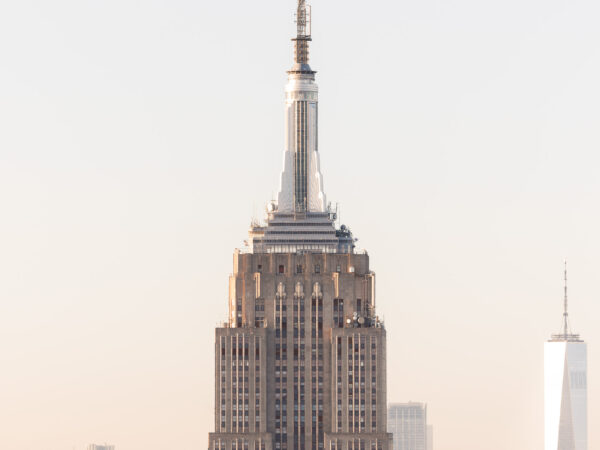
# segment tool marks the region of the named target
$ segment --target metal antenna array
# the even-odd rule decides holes
[[[563,322],[563,326],[560,334],[552,335],[551,341],[558,342],[582,342],[578,334],[572,334],[570,328],[569,324],[568,303],[567,271],[567,261],[565,258],[564,265],[564,301]]]
[[[567,283],[567,261],[565,258],[564,263],[564,313],[563,311],[564,338],[567,339],[569,334],[568,317],[568,306]]]
[[[298,6],[296,14],[297,36],[293,40],[295,43],[295,62],[298,64],[308,64],[309,58],[309,41],[311,41],[311,9],[310,5],[307,5],[305,0],[298,0]]]

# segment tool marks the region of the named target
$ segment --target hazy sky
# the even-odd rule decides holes
[[[92,441],[115,443],[118,450],[194,450],[207,448],[207,434],[212,428],[214,327],[225,315],[233,249],[242,245],[250,222],[277,189],[283,149],[283,90],[292,54],[294,0],[235,1],[147,0],[5,0],[0,3],[0,448],[10,450],[79,450]],[[427,401],[437,450],[541,450],[543,445],[543,343],[561,324],[562,259],[569,257],[572,325],[589,343],[590,449],[600,448],[600,368],[598,316],[600,312],[600,82],[600,3],[596,0],[505,0],[333,1],[313,0],[312,66],[319,71],[321,160],[327,198],[340,203],[342,222],[350,226],[368,252],[378,277],[378,309],[388,329],[388,401]]]

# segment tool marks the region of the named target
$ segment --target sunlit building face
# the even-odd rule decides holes
[[[582,341],[574,340],[571,334],[567,339],[560,340],[556,337],[545,344],[545,450],[587,450],[587,344]]]

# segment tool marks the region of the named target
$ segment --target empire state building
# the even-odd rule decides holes
[[[209,434],[209,450],[304,450],[308,449],[349,450],[391,450],[392,435],[387,433],[386,376],[386,332],[375,311],[375,274],[370,270],[368,253],[355,249],[355,240],[347,226],[335,227],[336,213],[326,201],[320,168],[318,140],[318,88],[309,61],[311,10],[304,0],[299,0],[297,11],[297,34],[294,39],[295,61],[288,73],[286,92],[284,163],[277,200],[268,205],[265,225],[251,225],[246,247],[235,251],[229,285],[229,316],[224,325],[216,330],[215,355],[215,432]]]

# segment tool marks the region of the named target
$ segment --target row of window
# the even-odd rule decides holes
[[[334,299],[333,314],[334,328],[344,328],[344,310],[343,299]],[[264,300],[258,299],[254,307],[255,311],[255,327],[260,328],[264,327],[264,313],[265,309]],[[275,306],[276,312],[287,312],[287,305],[278,303]],[[321,301],[317,304],[313,298],[312,305],[314,311],[315,307],[319,312],[323,312],[323,305]],[[322,328],[322,315],[320,314],[317,320],[314,316],[311,320],[314,325],[318,319],[319,324],[318,327],[320,331]],[[299,312],[304,313],[305,309],[303,302],[302,304],[294,306],[294,312],[300,311]],[[242,327],[242,313],[238,312],[237,326]],[[283,325],[287,324],[287,317],[282,316],[281,320]],[[361,299],[357,299],[357,308],[361,308]],[[300,324],[305,321],[304,315],[300,315]],[[315,332],[313,332],[311,337],[317,337]],[[297,319],[294,323],[294,326],[297,327]],[[241,299],[239,307],[241,308]]]
[[[238,432],[250,431],[249,426],[249,411],[253,411],[249,404],[249,391],[248,384],[252,367],[254,367],[255,373],[254,380],[256,387],[254,394],[255,398],[253,408],[255,408],[255,415],[253,425],[257,432],[260,425],[260,367],[258,363],[260,358],[260,344],[257,337],[232,336],[221,336],[221,380],[222,384],[220,389],[221,397],[221,431]],[[227,359],[229,355],[231,359],[230,385],[232,398],[228,400],[226,397],[227,393],[227,378],[226,373],[228,368]],[[230,429],[228,431],[226,419],[228,409],[231,413]],[[253,352],[254,365],[250,366],[250,360]]]
[[[231,448],[231,450],[265,450],[266,446],[265,441],[261,439],[256,441],[250,442],[244,439],[237,439],[231,442],[231,447],[227,446],[227,441],[219,439],[214,441],[212,448],[212,450],[228,450]]]
[[[305,272],[305,267],[301,264],[297,264],[295,274],[301,274]],[[313,273],[317,274],[321,274],[321,264],[317,264],[313,266]],[[277,273],[281,274],[285,274],[285,265],[282,264],[278,266]],[[342,273],[342,266],[338,264],[336,268],[335,272]],[[258,272],[262,272],[262,265],[258,264]]]
[[[371,441],[370,445],[363,439],[354,439],[346,442],[339,440],[332,440],[330,446],[330,450],[368,450],[370,446],[370,450],[383,450],[383,446],[384,442],[380,440],[375,440]]]
[[[336,341],[337,361],[336,369],[337,385],[337,430],[351,432],[364,431],[367,425],[366,420],[366,401],[365,397],[366,389],[366,367],[364,361],[367,356],[367,345],[370,341],[370,353],[372,362],[371,369],[371,397],[370,401],[371,411],[370,416],[372,428],[376,428],[377,393],[376,372],[377,368],[375,363],[377,347],[374,337],[369,338],[365,336],[356,335],[345,337],[338,337]],[[344,428],[342,401],[341,397],[344,390],[349,394],[345,403],[347,415]],[[346,372],[343,372],[342,357],[342,349],[346,346],[348,363],[346,367]],[[343,376],[347,372],[347,379]]]

